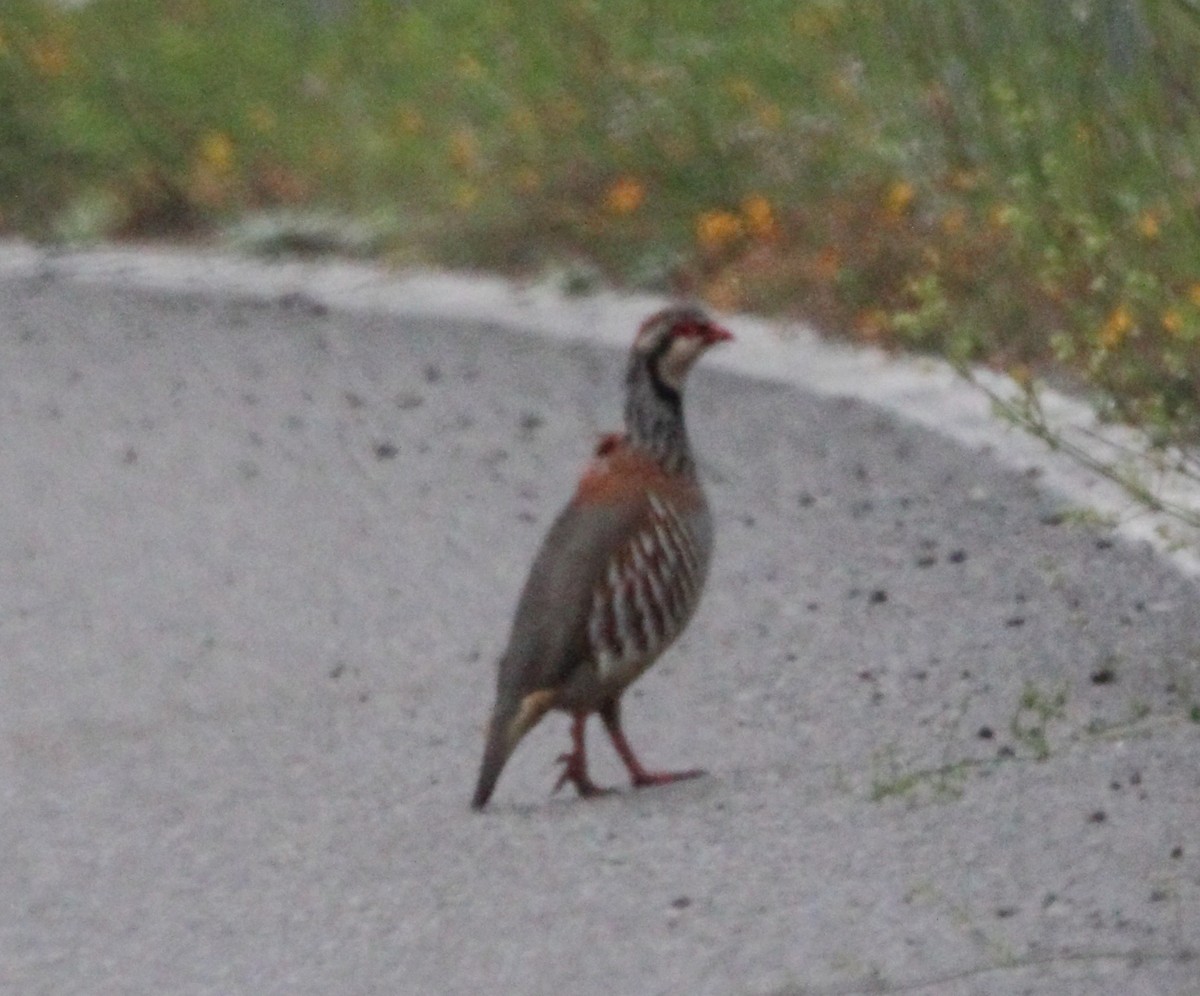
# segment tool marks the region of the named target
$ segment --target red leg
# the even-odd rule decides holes
[[[571,752],[560,755],[556,760],[564,764],[564,768],[552,792],[558,792],[568,781],[574,784],[580,796],[587,798],[607,793],[612,790],[601,788],[591,781],[587,771],[584,736],[587,712],[574,712],[571,732],[573,747]]]
[[[694,778],[705,774],[704,769],[691,769],[680,771],[655,772],[647,771],[636,757],[621,728],[619,702],[613,699],[599,711],[616,751],[629,771],[633,785],[639,787],[662,785],[676,781]]]

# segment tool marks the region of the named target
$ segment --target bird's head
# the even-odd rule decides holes
[[[699,357],[711,346],[734,339],[732,333],[714,322],[701,310],[695,307],[673,306],[659,311],[644,321],[635,338],[632,350],[632,362],[643,364],[648,368],[652,381],[677,394],[681,391],[686,375]]]

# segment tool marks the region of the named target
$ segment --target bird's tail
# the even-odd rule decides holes
[[[489,725],[486,744],[476,787],[471,804],[473,809],[481,810],[490,798],[504,766],[519,741],[545,714],[553,704],[553,691],[539,689],[519,699],[510,700],[502,694],[498,698]]]

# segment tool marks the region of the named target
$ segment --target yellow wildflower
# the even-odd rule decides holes
[[[1172,308],[1167,310],[1162,316],[1161,323],[1164,329],[1169,333],[1176,336],[1182,328],[1183,324],[1182,316],[1178,310]]]
[[[989,212],[988,219],[992,227],[999,229],[1004,229],[1011,226],[1016,217],[1017,211],[1013,206],[1004,204],[998,204],[991,208]]]
[[[230,136],[223,132],[209,132],[201,141],[199,149],[199,159],[207,167],[219,173],[227,173],[232,169],[234,154],[234,144]]]
[[[744,199],[741,206],[741,212],[745,223],[745,227],[749,234],[765,241],[771,241],[779,237],[779,227],[770,201],[764,196],[760,194],[753,194]]]
[[[1158,214],[1152,210],[1148,210],[1143,212],[1138,216],[1136,224],[1139,234],[1148,241],[1152,241],[1158,238],[1160,231],[1160,220]]]
[[[1128,307],[1123,303],[1114,308],[1100,329],[1099,336],[1100,345],[1106,349],[1114,349],[1120,346],[1133,328],[1133,317]]]
[[[701,213],[696,220],[695,226],[696,238],[701,247],[710,251],[720,250],[740,237],[743,232],[743,223],[737,215],[725,210],[714,210]]]
[[[611,213],[618,216],[624,216],[632,214],[638,210],[645,198],[645,186],[635,178],[626,175],[620,177],[609,186],[604,199],[605,208]]]
[[[885,194],[884,201],[885,214],[894,219],[898,219],[907,214],[911,207],[916,195],[915,187],[906,180],[897,180],[891,184]]]

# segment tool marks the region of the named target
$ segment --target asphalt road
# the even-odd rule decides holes
[[[467,809],[500,652],[526,566],[598,432],[616,425],[621,354],[602,341],[552,339],[493,323],[345,310],[304,294],[207,287],[185,292],[79,279],[44,265],[0,270],[0,895],[0,992],[16,994],[755,994],[856,993],[1125,996],[1200,994],[1200,590],[1153,551],[1082,522],[1032,476],[862,402],[738,375],[710,363],[691,382],[690,419],[719,528],[709,591],[688,633],[625,699],[628,734],[648,764],[707,767],[706,779],[586,802],[550,792],[568,724],[552,716],[520,746],[485,814]],[[596,779],[621,785],[621,768],[597,731],[591,736]]]

